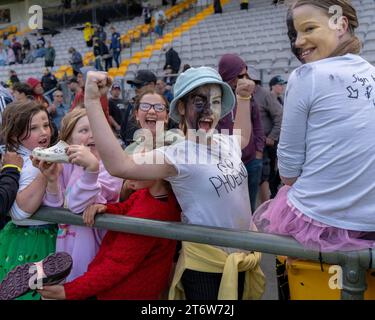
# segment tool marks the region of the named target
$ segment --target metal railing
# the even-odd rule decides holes
[[[342,282],[341,299],[346,300],[360,300],[364,299],[364,293],[367,289],[366,278],[366,270],[375,267],[375,262],[372,249],[348,252],[342,252],[322,253],[304,248],[298,242],[291,238],[287,237],[248,231],[239,231],[228,229],[185,224],[181,223],[159,221],[106,214],[96,216],[95,227],[120,232],[127,232],[137,234],[208,244],[242,249],[292,257],[338,265],[342,266]],[[41,207],[30,219],[41,220],[53,223],[60,223],[78,225],[84,225],[82,216],[74,214],[68,210],[60,208]]]

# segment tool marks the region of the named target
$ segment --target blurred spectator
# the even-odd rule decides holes
[[[47,43],[47,47],[45,53],[45,67],[54,67],[54,63],[56,55],[55,49],[54,48],[51,43],[51,41],[48,41]]]
[[[164,28],[166,24],[167,20],[166,16],[163,10],[159,10],[155,15],[155,28],[154,30],[156,34],[160,37],[164,36],[163,35]]]
[[[35,53],[33,53],[37,50],[27,50],[29,51],[25,51],[25,56],[23,60],[24,65],[25,64],[32,63],[35,61],[36,57],[35,58]]]
[[[38,79],[31,77],[29,78],[28,78],[26,82],[30,87],[32,90],[32,95],[35,101],[41,104],[47,109],[49,105],[49,101],[43,96],[44,92],[43,88],[40,81]]]
[[[6,49],[7,53],[7,59],[8,65],[12,65],[15,64],[16,60],[16,58],[13,50],[11,46],[10,46]]]
[[[144,24],[151,24],[152,16],[152,9],[150,5],[150,3],[146,2],[141,6],[143,7],[142,11],[142,15],[144,18]]]
[[[14,84],[13,89],[13,95],[15,99],[15,101],[20,102],[26,102],[28,99],[33,98],[33,93],[32,88],[26,83],[18,82]]]
[[[94,37],[98,38],[98,39],[104,43],[106,42],[107,36],[106,32],[104,30],[103,26],[98,26],[97,29],[96,34],[94,34]]]
[[[31,49],[31,45],[27,37],[25,37],[22,45],[22,51],[21,56],[22,54],[22,60],[24,64],[24,61],[27,55],[30,51]]]
[[[11,43],[9,39],[8,40],[8,35],[6,32],[3,36],[3,44],[5,48],[6,48],[11,45]]]
[[[181,63],[181,60],[178,54],[173,48],[171,45],[172,44],[166,44],[163,48],[164,53],[165,51],[165,56],[166,60],[163,70],[166,70],[167,68],[171,69],[172,73],[173,73],[177,74],[179,71]]]
[[[0,126],[1,124],[2,118],[2,114],[4,110],[9,103],[13,102],[13,97],[9,90],[6,88],[1,84],[0,85]],[[1,141],[1,136],[0,139]]]
[[[53,92],[53,101],[51,105],[49,106],[48,111],[51,116],[52,120],[56,126],[58,130],[60,130],[61,122],[62,118],[66,115],[65,114],[69,112],[69,107],[63,103],[63,92],[59,90],[57,90]]]
[[[81,54],[79,52],[78,53],[74,47],[72,47],[67,51],[72,55],[69,61],[73,69],[73,72],[76,77],[79,72],[81,67],[82,69],[83,65],[83,62]]]
[[[112,33],[111,39],[110,50],[111,51],[112,51],[113,58],[116,64],[117,69],[118,68],[120,64],[121,50],[121,38],[120,33],[117,32],[115,27],[113,26],[112,25],[110,29]]]
[[[121,93],[121,87],[120,83],[116,82],[114,82],[111,88],[111,97],[109,100],[109,107],[110,123],[114,131],[119,134],[120,132],[122,122],[125,111],[125,106],[123,101],[120,97]]]
[[[7,63],[8,58],[7,53],[0,44],[0,66],[5,66]]]
[[[248,8],[249,0],[240,0],[240,9],[243,10],[248,10]]]
[[[173,95],[170,89],[168,89],[166,84],[163,79],[158,79],[156,83],[156,90],[157,92],[165,97],[169,103],[173,100]]]
[[[167,85],[171,86],[175,83],[177,76],[176,74],[178,73],[180,68],[181,62],[181,60],[178,54],[173,48],[171,44],[167,44],[163,47],[163,51],[165,52],[166,61],[164,66],[163,69],[165,73],[164,81]]]
[[[45,68],[44,73],[42,77],[41,82],[44,92],[47,92],[55,88],[56,87],[58,82],[56,78],[50,71],[48,68]]]
[[[99,39],[94,39],[94,48],[93,48],[95,59],[95,66],[97,70],[102,71],[103,67],[102,62],[104,62],[105,66],[104,68],[106,72],[110,68],[112,68],[112,55],[111,55],[107,46],[104,42]]]
[[[284,99],[284,95],[285,85],[288,83],[279,75],[277,75],[270,80],[269,85],[271,93],[275,96],[281,105],[282,107],[284,103],[283,97]]]
[[[43,46],[37,45],[35,49],[34,47],[32,50],[32,54],[34,58],[35,59],[39,58],[43,58],[45,56],[46,48]]]
[[[82,90],[81,86],[80,86],[76,77],[74,76],[67,78],[67,86],[71,93],[69,103],[68,102],[69,107],[71,107],[77,93],[80,93]]]
[[[9,81],[11,85],[14,85],[16,83],[20,82],[20,81],[17,75],[16,71],[11,69],[10,71],[9,69]]]
[[[87,47],[92,47],[93,45],[93,43],[94,29],[90,22],[86,22],[83,31],[83,36],[86,43]]]
[[[222,6],[220,0],[214,0],[213,3],[214,8],[214,12],[215,14],[224,12],[222,10]]]
[[[12,43],[11,48],[13,49],[15,56],[16,62],[21,64],[22,62],[22,46],[20,42],[18,42],[16,37],[13,37],[12,39]]]
[[[46,43],[44,38],[42,34],[39,31],[37,41],[37,48],[43,48],[45,47],[45,43]]]
[[[0,44],[0,66],[5,66],[7,63],[7,53]]]
[[[26,50],[29,51],[31,50],[31,46],[30,42],[27,37],[25,37],[23,43],[23,50],[26,51]]]

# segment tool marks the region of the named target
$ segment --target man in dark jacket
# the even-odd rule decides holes
[[[52,74],[48,68],[46,68],[43,75],[41,80],[41,84],[44,90],[44,92],[47,92],[56,87],[58,82],[57,81],[56,77]]]
[[[23,162],[22,157],[17,154],[12,152],[9,152],[4,154],[2,161],[2,166],[0,174],[0,230],[3,228],[6,222],[6,215],[12,206],[16,198],[19,186],[20,173],[22,168]]]
[[[178,54],[170,45],[166,45],[163,49],[163,50],[165,53],[166,61],[163,70],[170,69],[171,69],[171,73],[177,74],[179,71],[181,63],[181,60]]]

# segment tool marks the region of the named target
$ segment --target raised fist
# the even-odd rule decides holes
[[[87,75],[87,77],[85,87],[85,100],[89,100],[98,99],[103,95],[106,95],[110,87],[111,87],[112,81],[108,76],[106,72],[94,71],[89,71]]]
[[[238,79],[238,80],[236,88],[236,95],[243,97],[248,97],[253,94],[255,87],[255,82],[251,80],[247,79]]]

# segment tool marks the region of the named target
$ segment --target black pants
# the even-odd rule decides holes
[[[217,300],[221,279],[222,277],[222,273],[210,273],[202,272],[186,269],[183,274],[181,280],[184,288],[185,294],[187,300]],[[244,288],[245,272],[238,272],[238,295],[239,301],[242,297]]]

